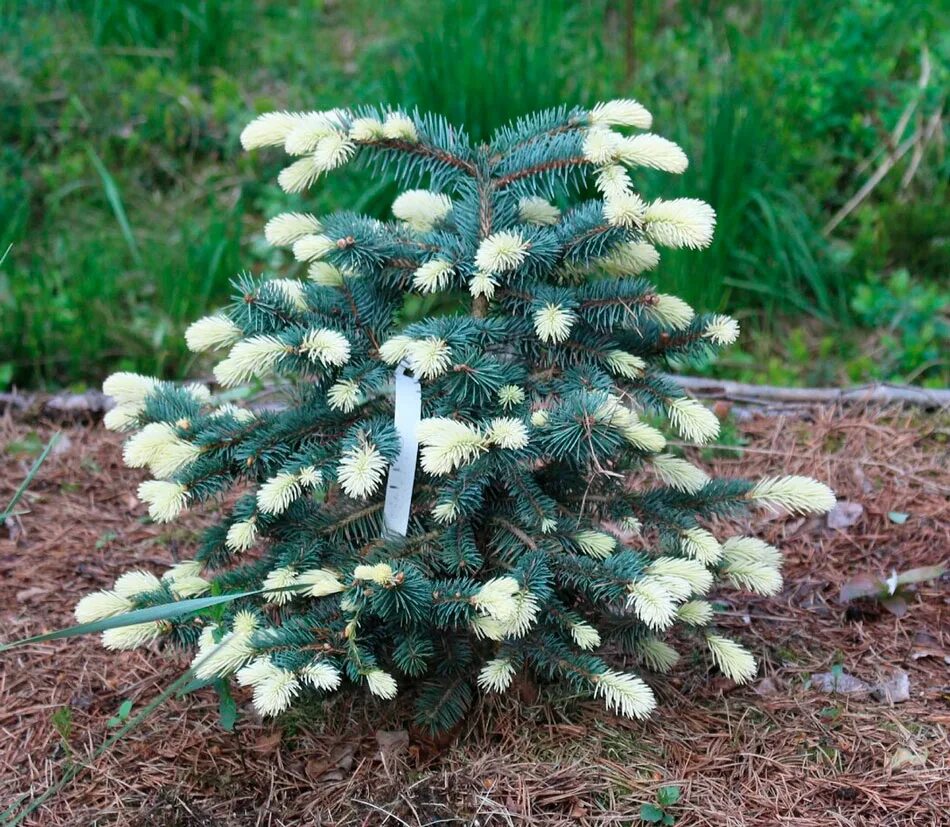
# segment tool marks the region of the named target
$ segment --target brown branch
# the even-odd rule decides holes
[[[537,550],[537,545],[533,539],[525,532],[509,521],[501,518],[492,519],[493,523],[501,526],[510,532],[514,536],[521,541],[523,545],[532,550]]]
[[[349,306],[352,317],[358,326],[369,339],[374,349],[379,351],[379,343],[372,330],[361,318],[354,298],[352,292],[346,284],[345,280],[341,280],[344,282],[339,286],[344,295]]]
[[[505,155],[528,146],[536,142],[549,137],[585,127],[585,124],[577,123],[571,123],[555,127],[522,140],[512,145],[504,154],[500,153],[491,156],[490,161],[494,164],[503,159]]]
[[[363,144],[372,147],[402,151],[407,153],[431,157],[441,162],[461,170],[473,176],[477,175],[475,165],[456,156],[427,144],[393,139],[383,139]]]
[[[887,404],[896,403],[927,408],[950,408],[950,389],[932,389],[888,383],[875,383],[849,388],[798,388],[758,385],[700,377],[670,375],[668,378],[696,396],[757,404],[773,404],[808,405],[837,403],[860,404]]]
[[[613,297],[598,299],[588,299],[581,302],[579,306],[581,309],[592,308],[615,305],[631,306],[644,305],[656,305],[659,301],[657,293],[645,293],[641,295],[633,297]]]
[[[390,267],[394,269],[410,270],[414,270],[419,267],[419,263],[408,258],[392,258],[386,260],[383,265],[383,268]]]
[[[479,241],[486,239],[491,233],[492,229],[493,215],[491,193],[491,183],[480,176],[477,189],[479,204]],[[483,294],[474,297],[472,304],[472,317],[477,318],[484,318],[488,317],[489,303],[487,297]]]
[[[565,251],[577,246],[587,239],[592,238],[598,235],[606,233],[616,228],[611,225],[605,223],[600,225],[595,226],[576,238],[569,241],[564,247]],[[562,251],[562,260],[565,258]]]
[[[535,165],[509,174],[495,180],[493,185],[497,189],[501,189],[518,180],[548,171],[574,166],[578,166],[588,163],[586,158],[579,156],[569,158],[553,160]]]

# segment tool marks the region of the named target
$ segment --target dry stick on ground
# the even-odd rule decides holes
[[[799,406],[836,403],[875,404],[900,404],[931,409],[950,408],[950,389],[928,389],[905,385],[885,383],[875,383],[849,388],[814,388],[784,387],[750,384],[718,379],[677,375],[675,379],[687,391],[695,396],[760,405],[778,404]],[[21,421],[46,419],[63,422],[74,422],[100,418],[111,406],[111,401],[99,391],[89,391],[80,394],[62,393],[51,396],[40,394],[26,394],[15,392],[0,393],[0,413],[7,411]]]
[[[887,405],[896,403],[934,409],[950,407],[950,389],[929,389],[896,384],[874,383],[852,388],[800,388],[750,384],[726,380],[676,375],[676,380],[686,390],[696,396],[757,404],[778,403],[796,405],[808,405],[838,403],[881,404]]]

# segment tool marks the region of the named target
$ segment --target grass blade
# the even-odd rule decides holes
[[[0,514],[0,522],[4,521],[8,517],[12,514],[16,506],[39,471],[41,466],[47,458],[50,452],[59,440],[61,433],[56,433],[51,438],[33,464],[24,480],[16,490],[12,498],[6,507]]]
[[[173,619],[189,613],[244,598],[262,594],[264,590],[253,590],[235,593],[201,598],[193,598],[135,610],[119,615],[42,634],[0,645],[0,652],[35,643],[68,638],[148,622]]]
[[[127,246],[136,264],[142,265],[142,258],[126,213],[118,186],[100,158],[91,145],[87,145],[86,149],[90,159],[100,177],[107,200],[119,225]]]

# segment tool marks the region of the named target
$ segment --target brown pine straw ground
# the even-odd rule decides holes
[[[703,458],[703,465],[723,474],[807,473],[832,483],[840,498],[863,505],[863,516],[847,530],[831,530],[823,520],[777,519],[765,523],[763,536],[786,550],[786,588],[775,600],[723,593],[730,609],[723,622],[761,658],[760,679],[751,687],[736,688],[707,670],[706,660],[687,657],[669,680],[648,675],[661,704],[650,722],[631,722],[608,715],[600,704],[523,685],[518,696],[480,705],[452,737],[435,742],[406,727],[403,707],[341,699],[275,723],[256,720],[245,693],[237,695],[243,713],[235,735],[218,729],[216,697],[208,690],[166,703],[30,817],[27,824],[240,827],[255,825],[638,825],[639,807],[664,784],[680,784],[683,798],[673,810],[680,825],[937,825],[950,823],[950,666],[947,579],[921,587],[904,619],[869,607],[849,614],[837,601],[839,585],[851,575],[939,563],[949,558],[947,420],[901,413],[826,409],[802,416],[751,420],[735,427],[746,442],[743,454]],[[0,637],[9,640],[67,625],[76,599],[134,565],[155,570],[190,554],[199,517],[172,528],[147,524],[133,492],[142,475],[121,466],[118,438],[98,428],[67,427],[66,442],[36,478],[13,526],[0,530]],[[111,731],[106,722],[127,697],[140,709],[181,673],[184,659],[148,650],[114,656],[92,639],[73,639],[0,654],[0,807],[22,794],[39,795],[73,762],[87,761]],[[808,687],[809,676],[835,666],[870,683],[906,669],[912,696],[903,703],[823,693]],[[30,458],[3,446],[51,434],[51,427],[0,421],[0,502],[5,503],[28,467]],[[900,526],[888,518],[889,511],[910,515]]]

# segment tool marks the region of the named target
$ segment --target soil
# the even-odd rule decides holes
[[[411,729],[404,707],[345,697],[265,723],[256,718],[243,691],[235,691],[241,713],[235,733],[220,729],[217,698],[209,689],[168,700],[106,750],[99,748],[117,729],[113,715],[130,698],[134,716],[181,674],[184,658],[150,649],[120,654],[105,652],[94,638],[74,638],[0,653],[0,806],[11,815],[54,788],[23,823],[40,827],[100,825],[235,827],[299,825],[640,825],[640,809],[662,786],[679,785],[682,797],[670,811],[682,825],[789,825],[946,825],[950,808],[950,599],[947,576],[922,584],[911,594],[906,615],[897,618],[873,599],[845,606],[838,600],[842,584],[860,574],[880,576],[950,559],[948,420],[890,411],[826,408],[788,417],[747,419],[729,428],[743,447],[692,456],[714,474],[738,476],[805,473],[828,482],[849,506],[832,519],[773,518],[756,526],[756,533],[784,549],[786,585],[780,596],[768,599],[723,591],[721,624],[753,650],[762,664],[754,684],[737,688],[688,656],[669,678],[644,675],[657,691],[660,707],[648,722],[629,722],[606,713],[600,704],[523,683],[512,696],[479,704],[459,730],[437,741]],[[151,525],[134,493],[142,474],[122,467],[120,438],[97,427],[71,424],[29,488],[15,516],[0,528],[0,639],[13,640],[70,624],[74,602],[133,566],[157,570],[191,554],[197,531],[214,516],[191,515],[174,527]],[[54,425],[13,421],[0,419],[0,504],[10,499]],[[817,675],[830,672],[840,691],[849,677],[872,687],[907,674],[910,695],[822,690]]]

